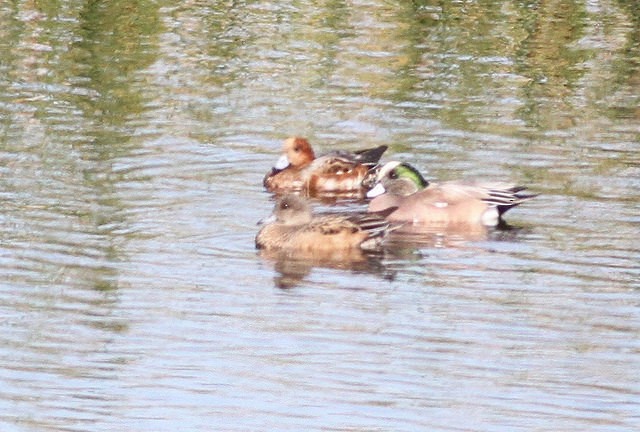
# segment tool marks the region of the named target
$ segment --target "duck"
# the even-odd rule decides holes
[[[377,165],[387,146],[383,145],[373,148],[352,152],[336,150],[316,158],[315,154],[308,140],[302,137],[296,136],[284,140],[283,152],[273,168],[264,176],[263,185],[268,191],[277,193],[297,191],[303,191],[310,196],[320,195],[326,193],[343,193],[354,192],[364,194],[362,182],[371,168]]]
[[[429,183],[416,168],[406,162],[390,161],[380,167],[372,169],[364,181],[370,189],[366,194],[371,200],[368,206],[369,212],[379,212],[393,207],[397,208],[386,217],[389,221],[428,225],[473,225],[496,226],[504,223],[502,218],[505,212],[538,195],[525,193],[526,187],[504,182],[497,182],[473,180],[449,181],[438,183]]]
[[[379,213],[330,213],[319,215],[314,215],[307,200],[296,194],[287,194],[277,198],[272,215],[260,222],[263,226],[256,235],[255,242],[256,248],[268,251],[283,251],[316,252],[358,250],[368,251],[378,249],[387,233],[391,231],[394,226],[385,217],[392,209]]]

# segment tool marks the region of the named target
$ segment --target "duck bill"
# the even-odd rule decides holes
[[[376,197],[385,193],[386,191],[384,187],[381,183],[379,183],[365,194],[368,198],[372,198]]]
[[[272,223],[276,221],[276,216],[273,214],[269,216],[258,221],[257,224],[259,226],[268,224]]]
[[[290,162],[287,157],[284,153],[277,161],[274,167],[277,170],[282,170],[286,168],[290,165]]]

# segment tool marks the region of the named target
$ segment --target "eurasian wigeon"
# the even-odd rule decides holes
[[[292,194],[288,194],[279,198],[276,203],[272,215],[263,221],[264,225],[258,233],[255,240],[256,248],[267,250],[321,251],[355,249],[370,250],[378,248],[381,244],[383,238],[393,227],[391,223],[384,218],[388,212],[381,213],[335,214],[313,215],[310,206],[302,197]]]
[[[340,151],[334,151],[316,158],[313,150],[307,139],[300,137],[291,137],[284,141],[283,153],[273,168],[264,178],[263,183],[266,189],[273,192],[280,192],[303,191],[312,196],[325,193],[367,192],[362,185],[362,181],[372,167],[376,165],[388,146],[382,145],[375,148],[362,150],[354,152]]]
[[[500,223],[504,212],[538,195],[524,193],[525,187],[501,182],[466,181],[451,181],[439,183],[429,183],[411,164],[392,161],[379,168],[371,171],[370,175],[364,182],[373,187],[367,193],[367,197],[372,198],[367,209],[371,212],[378,212],[393,207],[398,208],[386,217],[391,221],[410,222],[416,224],[430,224],[447,225],[460,224],[494,226]]]

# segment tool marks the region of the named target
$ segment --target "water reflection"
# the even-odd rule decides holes
[[[284,251],[260,251],[261,258],[271,263],[278,274],[274,278],[274,283],[276,287],[284,289],[299,286],[311,272],[315,268],[321,268],[341,270],[356,273],[364,273],[376,275],[382,279],[393,280],[394,273],[383,264],[383,253],[368,252],[358,249],[347,249],[345,250],[323,251],[315,251],[311,252],[305,251],[288,252]]]
[[[1,422],[5,429],[74,430],[209,430],[346,430],[636,430],[638,399],[638,247],[640,10],[636,0],[541,2],[346,1],[296,2],[40,1],[0,2],[0,335]],[[508,217],[519,228],[504,230],[392,232],[381,254],[350,253],[337,256],[261,256],[253,247],[254,225],[270,204],[259,182],[288,134],[306,134],[324,150],[389,145],[388,155],[430,168],[429,176],[443,180],[467,177],[503,178],[528,184],[543,195]],[[365,205],[357,198],[329,197],[320,204],[352,211]],[[270,290],[272,284],[305,289]]]
[[[258,251],[260,257],[271,265],[277,273],[274,279],[274,285],[279,288],[293,288],[302,285],[315,268],[334,269],[354,273],[372,274],[383,280],[395,280],[398,260],[409,262],[417,262],[425,257],[425,252],[434,248],[454,248],[484,252],[487,247],[483,242],[503,242],[516,243],[530,233],[530,229],[511,225],[504,222],[498,226],[489,228],[480,224],[439,227],[435,226],[407,224],[389,233],[385,239],[382,247],[379,251],[373,252],[356,249],[324,251]]]
[[[519,44],[516,54],[516,71],[529,81],[522,89],[524,105],[517,113],[529,127],[549,129],[566,129],[575,125],[579,111],[574,102],[577,84],[586,71],[582,64],[590,56],[589,52],[576,46],[576,42],[583,36],[586,29],[585,14],[585,5],[581,2],[567,2],[560,5],[542,4],[536,8],[523,8],[521,18],[527,32],[526,36]]]
[[[412,245],[416,248],[425,247],[458,247],[465,246],[472,242],[482,241],[488,239],[489,229],[481,224],[457,225],[437,226],[425,224],[405,224],[397,230],[393,232],[389,239],[389,243],[397,244]]]

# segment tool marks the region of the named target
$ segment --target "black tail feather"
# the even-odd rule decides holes
[[[355,152],[355,161],[364,164],[368,164],[373,165],[377,164],[380,159],[385,151],[387,150],[388,146],[382,145],[375,148],[362,150]]]
[[[510,209],[516,206],[539,195],[540,194],[535,194],[521,193],[527,189],[523,186],[516,186],[512,188],[501,190],[493,189],[489,190],[489,197],[483,200],[489,204],[497,207],[500,216]]]

